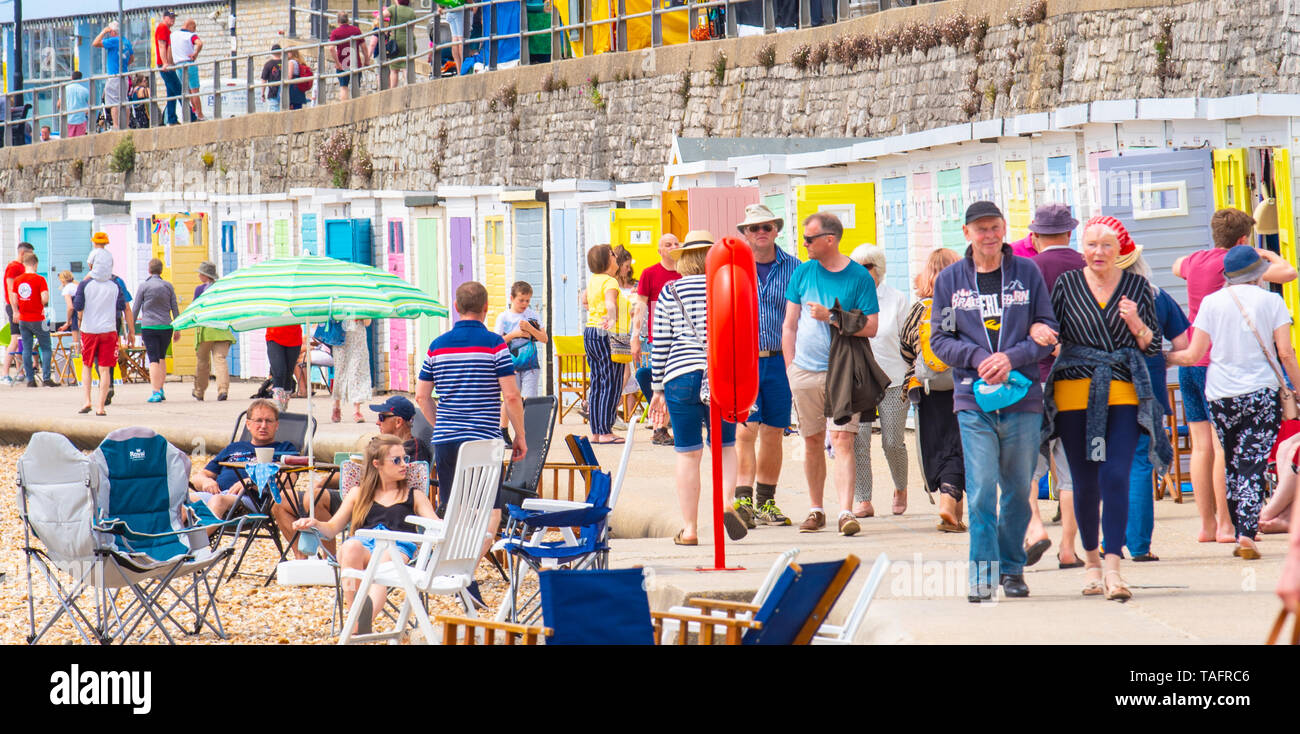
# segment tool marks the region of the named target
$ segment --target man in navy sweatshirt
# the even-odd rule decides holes
[[[1038,361],[1050,353],[1058,326],[1042,274],[1030,259],[1015,256],[1004,240],[1007,222],[994,202],[979,201],[968,206],[963,232],[969,244],[965,258],[945,269],[935,281],[932,320],[932,347],[936,356],[952,368],[955,382],[954,400],[964,451],[970,522],[970,602],[991,601],[997,580],[1007,597],[1026,597],[1029,592],[1022,576],[1026,553],[1023,542],[1030,515],[1028,497],[1040,441],[1043,400],[1037,372]],[[978,378],[989,386],[1001,385],[1015,369],[1030,383],[1026,394],[1017,401],[991,413],[980,409],[973,393]]]

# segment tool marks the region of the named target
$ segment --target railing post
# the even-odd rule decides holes
[[[220,72],[220,61],[213,62],[213,93],[214,97],[213,104],[213,114],[212,119],[221,119],[222,107],[221,97],[222,95],[222,88]]]
[[[494,72],[497,69],[498,57],[498,45],[496,41],[498,29],[498,20],[496,0],[488,0],[487,10],[490,12],[489,21],[486,25],[485,30],[487,34],[487,69]]]
[[[724,10],[725,34],[727,38],[734,38],[738,37],[738,23],[731,0],[727,0]]]
[[[651,46],[655,48],[659,47],[663,45],[662,29],[662,19],[660,13],[660,0],[651,0]]]
[[[382,91],[388,89],[387,46],[386,41],[382,32],[377,35],[378,66],[379,88]]]
[[[836,18],[836,22],[841,22],[848,19],[849,15],[849,0],[837,0],[836,10],[837,8]]]
[[[627,13],[626,4],[626,0],[617,0],[616,6],[617,18],[616,26],[617,42],[617,51],[624,52],[628,50],[627,27],[626,15]]]
[[[762,16],[763,30],[764,34],[770,34],[775,33],[775,15],[774,6],[775,0],[762,0]]]
[[[582,4],[582,26],[584,57],[590,57],[593,53],[593,38],[591,24],[591,16],[592,6],[590,2]]]
[[[405,65],[406,77],[406,84],[411,85],[415,83],[415,60],[416,56],[414,46],[414,34],[413,32],[415,20],[411,20],[406,26],[404,30],[406,42],[405,43],[405,53],[406,61]]]
[[[563,2],[566,0],[554,0],[552,4],[551,17],[551,30],[552,62],[565,58],[565,50],[569,48],[569,37],[567,31],[559,30],[564,25],[561,21],[556,4],[558,2]]]
[[[526,66],[530,64],[530,50],[529,48],[530,34],[527,5],[526,0],[519,0],[520,25],[519,27],[520,31],[519,42],[520,47],[519,54],[519,66]]]
[[[799,28],[803,29],[811,26],[810,0],[799,0]]]
[[[283,48],[279,51],[280,69],[280,78],[278,82],[278,94],[280,111],[288,111],[291,107],[291,97],[289,91],[289,86],[287,78],[290,72],[287,63],[287,49]]]
[[[157,104],[157,71],[151,70],[148,77],[149,85],[149,114],[151,127],[159,127],[162,121],[163,105]]]
[[[250,55],[246,60],[246,113],[251,114],[256,113],[256,92],[253,87],[254,73],[254,59]]]
[[[698,24],[698,17],[699,11],[695,4],[694,0],[687,0],[688,14],[687,42],[693,39],[692,35]]]
[[[317,48],[317,62],[314,71],[314,84],[315,98],[314,105],[318,107],[321,103],[322,94],[324,91],[324,83],[325,75],[323,71],[324,67],[325,59],[324,51],[325,47],[323,43],[318,43]]]
[[[296,0],[289,0],[289,13],[288,36],[291,37],[296,37]]]
[[[359,51],[355,36],[348,38],[349,54],[349,66],[347,70],[349,75],[349,98],[353,98],[359,94],[360,76],[360,61],[358,53]]]

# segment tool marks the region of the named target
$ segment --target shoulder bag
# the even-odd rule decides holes
[[[707,355],[708,350],[706,341],[700,337],[692,320],[684,308],[676,289],[676,281],[668,283],[665,287],[671,294],[679,312],[690,328],[692,335]],[[708,405],[710,401],[710,397],[707,367],[701,377],[700,398],[701,403]]]
[[[1268,351],[1263,339],[1243,305],[1229,285],[1225,289],[1233,300],[1245,320],[1247,325],[1254,334],[1267,362],[1274,373],[1279,385],[1280,406],[1283,420],[1295,420],[1300,417],[1300,408],[1298,408],[1295,393],[1288,388],[1279,367]]]

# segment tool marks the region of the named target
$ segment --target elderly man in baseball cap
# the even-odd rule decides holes
[[[1023,541],[1030,517],[1030,484],[1040,442],[1043,402],[1037,371],[1038,362],[1049,354],[1058,327],[1044,279],[1031,260],[1014,255],[1004,240],[1007,222],[994,202],[978,201],[968,207],[963,232],[969,244],[965,257],[940,273],[934,285],[931,342],[935,356],[951,367],[955,384],[954,401],[964,454],[970,522],[969,602],[991,601],[999,585],[1007,597],[1025,597],[1030,593],[1022,575],[1027,556]],[[990,394],[1003,399],[989,402]]]

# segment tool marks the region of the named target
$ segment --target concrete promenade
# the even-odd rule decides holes
[[[907,514],[866,519],[858,536],[846,539],[831,531],[803,534],[794,527],[761,527],[726,548],[728,565],[745,566],[745,571],[697,572],[696,567],[713,565],[712,526],[702,525],[700,547],[678,547],[670,541],[680,524],[673,482],[673,454],[670,448],[651,446],[648,431],[639,431],[632,463],[614,519],[613,566],[653,566],[652,607],[660,610],[696,594],[748,600],[777,553],[798,546],[802,561],[828,560],[855,553],[864,563],[831,618],[843,618],[864,581],[873,559],[883,551],[896,563],[880,588],[857,642],[924,643],[1262,643],[1279,605],[1274,593],[1286,541],[1282,535],[1261,536],[1262,560],[1247,563],[1231,557],[1232,545],[1195,543],[1198,519],[1190,495],[1184,505],[1168,499],[1156,503],[1153,550],[1163,559],[1157,563],[1125,563],[1123,572],[1135,595],[1127,605],[1081,595],[1083,570],[1058,570],[1055,556],[1061,528],[1049,526],[1054,546],[1026,575],[1031,598],[974,606],[965,600],[968,535],[936,533],[936,510],[927,500],[914,465]],[[149,405],[147,385],[121,385],[106,417],[79,414],[81,389],[0,387],[0,443],[23,445],[34,430],[64,432],[84,447],[91,447],[113,428],[130,425],[152,426],[183,450],[213,453],[228,440],[234,420],[257,385],[235,382],[226,402],[195,402],[188,382],[167,384],[168,401]],[[363,408],[367,423],[329,423],[330,399],[317,396],[314,409],[320,423],[317,456],[330,458],[334,451],[353,450],[374,432],[373,414]],[[802,442],[789,436],[777,501],[797,525],[810,507],[801,469]],[[877,440],[873,452],[877,511],[888,513],[891,485]],[[575,411],[556,431],[550,458],[565,462],[564,434],[585,431]],[[605,468],[616,467],[621,446],[595,447]],[[1055,502],[1041,502],[1044,518],[1054,514]],[[302,411],[304,400],[294,400],[290,410]],[[701,512],[711,508],[706,495]]]

